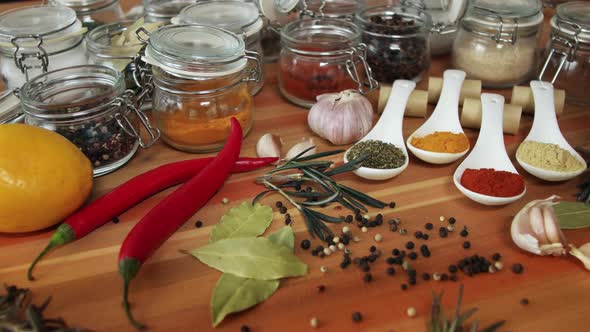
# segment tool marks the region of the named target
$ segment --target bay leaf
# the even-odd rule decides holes
[[[289,248],[275,244],[267,238],[260,237],[258,238],[234,238],[219,240],[189,252],[205,264],[222,272],[229,273],[242,277],[269,280],[286,277],[306,275],[307,270],[307,266],[293,254]]]
[[[213,229],[210,236],[210,242],[214,242],[223,239],[243,237],[254,237],[263,234],[273,220],[273,214],[272,210],[269,206],[263,205],[257,203],[253,205],[246,200],[242,204],[230,210],[222,217],[220,221]]]
[[[291,249],[291,252],[293,252],[294,246],[294,233],[291,227],[292,226],[286,226],[268,236],[268,239],[277,244]]]
[[[554,209],[561,229],[576,229],[590,227],[590,207],[582,202],[572,202],[562,201],[555,205]]]
[[[225,272],[218,281],[215,287],[211,301],[211,313],[213,326],[216,326],[229,314],[242,311],[254,306],[270,297],[279,287],[279,280],[261,280],[236,276]]]

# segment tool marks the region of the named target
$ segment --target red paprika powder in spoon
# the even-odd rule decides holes
[[[461,184],[466,188],[474,192],[485,195],[499,197],[511,197],[519,195],[524,191],[525,187],[524,181],[521,175],[505,171],[500,171],[490,168],[483,168],[481,169],[465,169],[461,177]]]

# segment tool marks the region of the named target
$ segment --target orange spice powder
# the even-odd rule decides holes
[[[463,152],[469,149],[470,145],[468,138],[463,133],[457,134],[450,132],[435,132],[423,137],[413,137],[411,141],[412,145],[420,149],[433,152],[448,153],[458,153]]]

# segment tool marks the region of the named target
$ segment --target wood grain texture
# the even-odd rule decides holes
[[[499,251],[507,268],[499,273],[471,278],[460,275],[460,282],[465,285],[464,308],[480,307],[476,316],[484,326],[498,319],[507,319],[505,331],[588,331],[588,308],[590,304],[590,274],[571,258],[536,257],[525,253],[514,246],[508,233],[512,216],[528,201],[558,194],[570,200],[581,178],[561,183],[546,183],[527,174],[517,165],[518,171],[526,177],[527,193],[520,201],[504,207],[484,207],[461,195],[452,182],[451,176],[459,162],[443,166],[428,165],[412,157],[406,172],[391,181],[371,182],[349,175],[338,176],[340,180],[386,201],[396,201],[396,209],[372,210],[371,215],[382,213],[386,220],[397,216],[411,233],[430,221],[439,226],[438,216],[456,217],[458,227],[469,226],[472,249],[462,249],[463,240],[456,231],[446,239],[441,239],[433,231],[428,244],[432,252],[432,258],[420,258],[413,264],[419,272],[445,272],[449,264],[474,253],[489,257]],[[344,271],[339,268],[340,255],[319,259],[300,249],[299,242],[309,236],[299,215],[291,208],[296,239],[295,253],[309,265],[309,274],[304,277],[285,280],[276,294],[254,309],[229,317],[215,331],[237,331],[245,323],[254,331],[309,331],[309,318],[318,317],[321,331],[426,331],[432,291],[445,291],[444,303],[451,312],[459,283],[422,281],[407,291],[400,290],[400,285],[407,281],[400,269],[394,277],[385,275],[386,264],[381,258],[373,267],[374,283],[364,284],[360,271],[351,267]],[[38,303],[48,296],[54,296],[46,315],[63,317],[73,326],[86,327],[96,331],[133,331],[121,309],[122,283],[118,274],[116,262],[120,244],[133,225],[171,190],[167,190],[148,199],[121,216],[119,224],[108,224],[85,238],[56,251],[40,263],[36,271],[37,281],[27,282],[25,272],[30,262],[45,245],[53,230],[21,235],[0,235],[0,282],[31,288]],[[233,175],[217,195],[173,236],[148,260],[131,287],[130,298],[136,318],[150,326],[150,331],[212,331],[209,308],[212,290],[220,274],[178,251],[207,244],[211,228],[228,209],[250,199],[263,188],[252,183],[263,171]],[[306,124],[307,111],[287,103],[279,94],[276,82],[276,65],[267,65],[267,84],[255,99],[256,109],[254,128],[243,143],[242,156],[254,156],[256,139],[266,132],[280,134],[288,145],[312,134]],[[100,196],[131,177],[164,163],[198,156],[175,151],[160,142],[148,150],[140,151],[127,166],[112,174],[96,180],[93,198]],[[558,121],[569,143],[590,147],[590,109],[566,105],[565,113]],[[385,254],[414,238],[388,232],[384,226],[363,234],[354,228],[363,241],[350,246],[355,255],[366,255],[375,233],[380,232],[385,239],[377,245]],[[514,163],[514,151],[530,129],[532,118],[524,115],[519,135],[505,137],[505,145]],[[590,241],[590,229],[565,232],[571,243],[580,244]],[[450,65],[447,58],[433,60],[430,74],[438,76]],[[403,131],[405,138],[422,123],[423,119],[405,118]],[[510,264],[517,262],[524,264],[525,274],[517,275],[509,271]],[[277,212],[268,234],[283,226],[283,218]],[[356,325],[351,321],[353,311],[362,311],[364,320]],[[334,149],[326,141],[316,138],[320,151]],[[417,308],[418,315],[411,319],[405,314],[409,306]],[[472,145],[477,137],[478,131],[466,130]],[[204,220],[205,227],[196,230],[193,225],[195,220]],[[319,295],[315,287],[322,283],[327,290]],[[331,207],[325,211],[336,215],[344,212]],[[525,297],[531,301],[525,308],[518,303]],[[279,198],[275,196],[262,201],[271,204]],[[330,268],[327,273],[320,273],[321,264]],[[231,200],[226,206],[220,202],[224,196]],[[509,98],[509,90],[495,91]],[[424,80],[417,88],[427,88]],[[1,4],[3,10],[11,4]]]

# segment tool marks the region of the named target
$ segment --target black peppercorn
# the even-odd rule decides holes
[[[523,298],[520,300],[520,304],[524,306],[528,305],[530,303],[528,299],[527,298]]]
[[[414,234],[416,239],[421,239],[423,235],[424,234],[420,231],[416,231]]]
[[[401,289],[405,291],[406,290],[408,289],[408,285],[406,284],[401,284]]]
[[[455,282],[459,279],[458,278],[456,274],[454,274],[450,276],[449,279],[450,280],[454,282]]]
[[[310,248],[311,244],[311,242],[307,239],[303,239],[305,240],[302,240],[300,245],[302,249],[307,250]]]
[[[428,240],[429,239],[429,235],[425,233],[422,234],[422,239],[424,240]]]
[[[430,274],[428,273],[424,273],[422,274],[422,278],[425,282],[426,281],[430,280]]]
[[[400,254],[400,253],[399,249],[393,249],[392,251],[392,255],[395,256],[399,256]]]
[[[458,269],[456,265],[451,265],[448,267],[448,271],[451,273],[455,273],[459,270]]]
[[[370,252],[373,253],[375,252],[377,248],[375,246],[371,246],[369,249]]]
[[[396,203],[392,201],[392,202],[389,203],[389,208],[395,208],[396,204]]]
[[[499,253],[495,253],[492,257],[493,260],[495,261],[499,261],[501,258],[501,254]]]
[[[468,232],[466,227],[464,227],[464,229],[460,232],[460,236],[465,237],[467,237],[469,233],[470,232]]]
[[[469,249],[471,247],[471,243],[469,241],[465,241],[464,243],[463,241],[463,248],[465,249]]]
[[[386,259],[386,263],[390,265],[391,265],[395,264],[396,260],[394,257],[389,257]]]
[[[386,270],[387,274],[390,275],[394,275],[395,273],[395,269],[392,267],[388,267]]]
[[[246,325],[242,325],[240,329],[240,332],[250,332],[250,328]]]
[[[358,214],[356,214],[355,217],[355,221],[362,221],[363,219],[362,215]]]
[[[368,256],[368,261],[372,263],[375,262],[378,257],[377,255],[373,254],[372,254]]]
[[[353,216],[351,215],[347,215],[345,219],[345,220],[347,223],[351,223],[353,220]]]
[[[112,220],[112,221],[114,224],[118,224],[120,220],[119,219],[118,217],[114,217]],[[201,226],[196,226],[196,222],[195,225],[197,228]]]
[[[441,279],[442,281],[446,281],[450,278],[449,277],[446,273],[442,273],[444,274],[441,274]]]
[[[283,207],[280,207],[279,212],[282,214],[286,214],[287,212],[287,208],[285,206],[281,206]]]
[[[426,230],[432,230],[433,228],[433,224],[431,223],[426,223],[424,227],[425,227]]]
[[[519,263],[516,263],[512,265],[512,271],[516,274],[520,274],[522,273],[524,269],[523,265]]]
[[[362,264],[361,262],[361,270],[364,272],[369,272],[370,270],[370,266],[366,263]]]
[[[371,273],[366,273],[364,276],[363,280],[365,281],[363,282],[369,283],[371,282],[373,278],[372,277]]]
[[[362,321],[362,314],[359,312],[353,312],[352,315],[352,319],[354,322],[358,322]]]
[[[412,260],[416,260],[417,258],[417,253],[413,251],[408,254],[408,258]]]
[[[412,241],[408,241],[405,246],[407,250],[408,248],[409,250],[413,249],[415,245],[414,244]]]
[[[439,236],[442,238],[446,238],[448,235],[448,231],[446,227],[440,227],[439,230]]]
[[[277,201],[275,204],[275,205],[277,208],[281,208],[283,205],[284,204],[280,201]]]
[[[450,217],[448,220],[448,223],[452,225],[456,223],[456,219],[454,217]]]

